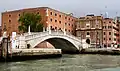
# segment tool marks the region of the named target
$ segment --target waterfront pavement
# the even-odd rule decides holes
[[[54,54],[62,54],[62,53],[61,49],[56,49],[42,48],[36,48],[32,49],[12,49],[12,52],[8,52],[14,56],[19,55],[41,55]]]
[[[0,61],[6,61],[4,60],[9,61],[20,61],[23,60],[21,61],[28,60],[39,59],[46,58],[50,58],[61,57],[62,56],[62,52],[61,49],[51,49],[47,48],[49,49],[45,48],[36,48],[32,49],[13,49],[9,50],[7,56],[6,55],[4,56],[3,54],[3,57],[1,57]]]
[[[84,48],[86,49],[83,49],[79,52],[83,54],[85,53],[86,54],[105,54],[116,55],[120,55],[120,48]]]

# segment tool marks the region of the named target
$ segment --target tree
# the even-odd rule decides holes
[[[31,13],[23,13],[20,17],[18,21],[20,24],[18,27],[19,31],[26,32],[28,32],[28,27],[30,26],[31,33],[32,32],[39,32],[43,31],[43,24],[41,22],[42,19],[40,15],[39,14]]]

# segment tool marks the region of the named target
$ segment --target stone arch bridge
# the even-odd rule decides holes
[[[44,32],[40,32],[36,33],[38,32],[34,33],[30,32],[31,33],[25,33],[22,35],[17,35],[16,38],[16,46],[19,46],[19,48],[27,48],[29,44],[29,48],[33,48],[44,41],[46,41],[52,44],[55,48],[60,49],[62,49],[63,52],[75,52],[79,51],[82,47],[81,40],[78,38],[72,35],[64,33],[65,32],[57,31],[58,32],[53,31],[49,32],[48,31]]]

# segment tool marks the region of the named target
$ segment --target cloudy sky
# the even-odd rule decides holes
[[[51,7],[51,8],[59,10],[66,13],[73,13],[75,17],[76,16],[78,17],[83,16],[87,14],[92,13],[93,13],[97,15],[101,15],[99,14],[102,13],[108,12],[110,17],[112,17],[116,15],[116,11],[118,16],[120,12],[120,0],[0,0],[0,13],[6,11],[20,9],[27,8],[36,7],[40,7],[44,6],[47,7]]]

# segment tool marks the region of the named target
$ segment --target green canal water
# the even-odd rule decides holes
[[[69,55],[65,54],[60,58],[47,59],[31,60],[27,61],[15,62],[4,63],[0,63],[0,71],[120,71],[120,56],[104,55],[77,55],[79,54],[75,55]]]

